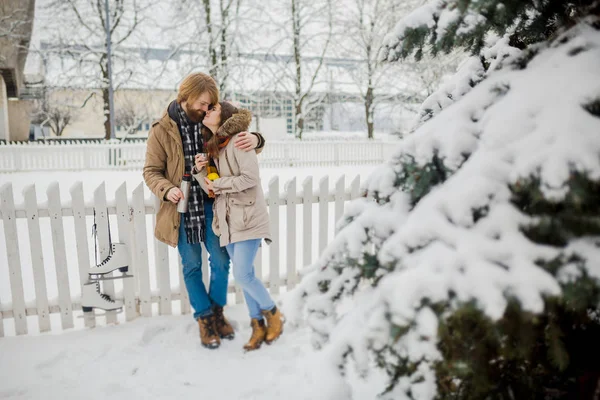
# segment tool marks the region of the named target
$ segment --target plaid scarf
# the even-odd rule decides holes
[[[196,180],[192,179],[190,187],[190,191],[188,203],[188,212],[184,214],[184,226],[187,238],[187,243],[197,243],[205,241],[205,233],[206,225],[204,209],[204,201],[202,189]],[[183,147],[185,164],[185,173],[191,173],[193,167],[195,163],[195,154],[203,152],[203,140],[201,132],[202,123],[191,122],[178,102],[176,105],[176,110],[179,117],[179,124]]]

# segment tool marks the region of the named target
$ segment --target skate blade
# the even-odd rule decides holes
[[[96,308],[93,311],[85,312],[84,311],[82,315],[77,316],[77,318],[82,319],[83,319],[90,316],[96,317],[100,317],[107,316],[109,312],[113,313],[114,314],[119,314],[123,312],[123,308],[122,307],[117,309],[111,310],[109,310],[97,309],[103,311],[101,312],[95,312]]]
[[[123,274],[118,276],[113,276],[107,277],[103,275],[99,275],[95,276],[91,274],[88,277],[88,282],[105,281],[111,280],[115,280],[128,278],[132,278],[135,276],[127,274]]]

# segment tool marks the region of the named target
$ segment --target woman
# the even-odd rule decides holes
[[[227,102],[220,102],[213,109],[208,111],[203,121],[207,153],[214,161],[220,177],[213,181],[208,180],[205,167],[209,162],[200,155],[197,156],[194,176],[206,192],[215,195],[213,229],[216,235],[220,236],[220,245],[226,249],[232,261],[234,278],[242,288],[250,314],[252,331],[251,339],[244,346],[244,350],[254,350],[259,348],[263,341],[270,343],[282,334],[284,318],[261,281],[255,275],[253,263],[262,238],[270,244],[269,218],[259,176],[258,160],[255,152],[244,152],[234,147],[232,139],[239,133],[247,130],[251,120],[250,111],[239,109]],[[237,118],[231,118],[235,113]]]

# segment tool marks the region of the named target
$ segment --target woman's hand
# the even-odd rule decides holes
[[[206,177],[204,177],[206,186],[209,191],[214,192],[213,185],[213,181],[212,181]]]
[[[195,168],[196,172],[200,172],[208,163],[208,161],[206,157],[204,155],[200,154],[196,154],[195,157]]]

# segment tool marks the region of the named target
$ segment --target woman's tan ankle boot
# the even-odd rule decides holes
[[[251,337],[248,342],[244,345],[244,349],[247,351],[255,350],[259,348],[262,343],[265,339],[266,333],[266,329],[265,324],[263,319],[258,320],[253,318],[251,321],[252,333]]]
[[[283,325],[285,321],[284,315],[281,313],[277,307],[273,307],[273,309],[269,310],[261,311],[266,318],[267,330],[265,341],[269,344],[278,338],[282,334],[283,330]]]

